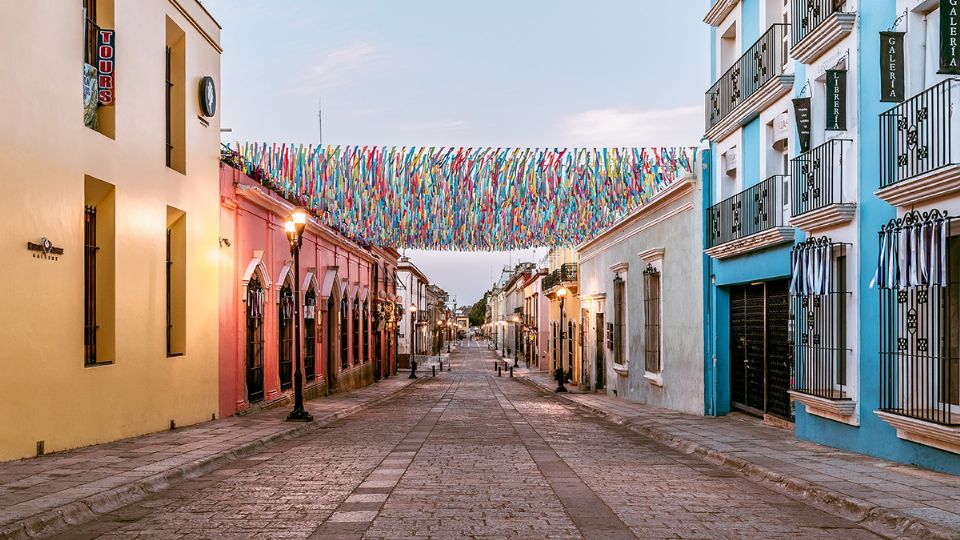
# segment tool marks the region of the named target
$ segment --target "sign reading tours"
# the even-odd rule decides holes
[[[940,74],[960,74],[960,37],[960,0],[940,0]]]
[[[98,97],[100,105],[113,105],[115,100],[115,91],[114,70],[115,52],[114,31],[102,29],[98,31],[97,63],[98,77]]]
[[[805,153],[810,150],[811,136],[811,99],[808,97],[793,99],[795,118],[795,122],[797,127],[800,147],[800,153]]]
[[[826,131],[845,131],[847,128],[846,117],[846,100],[847,72],[838,70],[826,70],[826,76],[827,80],[826,127]]]
[[[904,32],[880,32],[881,48],[880,64],[881,72],[881,102],[902,102],[905,97],[905,86],[904,79],[905,75],[904,56]]]

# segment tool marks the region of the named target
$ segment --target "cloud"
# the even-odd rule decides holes
[[[702,105],[654,110],[642,110],[634,108],[620,107],[589,110],[566,117],[560,120],[561,131],[569,142],[577,146],[651,146],[698,145],[704,129],[704,119]]]
[[[377,51],[375,46],[367,42],[361,41],[327,53],[323,58],[314,68],[313,73],[318,83],[323,87],[337,86],[347,81],[352,74],[369,64],[377,58]]]

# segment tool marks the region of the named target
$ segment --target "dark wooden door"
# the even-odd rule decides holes
[[[788,393],[792,366],[792,354],[788,336],[789,320],[789,283],[785,280],[768,282],[766,286],[767,366],[766,375],[767,397],[766,411],[782,418],[792,420],[792,412]]]
[[[604,313],[596,313],[596,320],[595,336],[596,344],[596,389],[600,390],[605,387],[605,371],[604,348]]]

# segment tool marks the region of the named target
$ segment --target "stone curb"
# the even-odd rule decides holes
[[[947,540],[960,538],[960,532],[918,519],[818,485],[782,474],[763,466],[752,463],[737,457],[676,436],[655,427],[634,423],[628,419],[600,408],[583,403],[564,394],[555,394],[552,388],[526,376],[520,376],[519,380],[580,409],[648,437],[660,443],[688,454],[696,454],[708,462],[734,471],[754,481],[761,483],[792,496],[800,498],[819,508],[853,521],[873,532],[888,537],[902,537]]]
[[[165,490],[181,480],[202,476],[227,463],[255,454],[268,446],[304,435],[392,398],[429,378],[422,377],[384,395],[317,418],[312,423],[294,424],[290,429],[260,438],[148,477],[134,480],[128,483],[10,523],[0,528],[0,539],[19,540],[55,534],[93,520],[101,515],[143,499],[152,494]]]

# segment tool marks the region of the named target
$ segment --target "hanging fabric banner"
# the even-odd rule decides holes
[[[900,32],[880,32],[880,42],[881,102],[902,102],[905,98],[904,33]]]
[[[960,0],[940,0],[940,74],[960,74]]]
[[[800,153],[805,153],[810,150],[811,138],[811,98],[806,97],[802,98],[797,98],[793,99],[795,118],[795,122],[797,127],[800,150]]]
[[[846,113],[847,89],[847,72],[844,70],[826,70],[826,92],[827,96],[826,111],[826,131],[843,131],[847,130]]]

